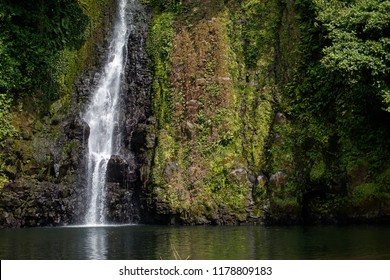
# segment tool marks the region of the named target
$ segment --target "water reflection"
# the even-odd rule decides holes
[[[104,227],[91,227],[86,229],[86,234],[84,250],[86,254],[84,258],[89,259],[102,260],[107,259],[108,246],[107,241],[107,234],[108,228]]]
[[[96,227],[48,228],[0,230],[0,259],[167,259],[256,259],[390,259],[390,227],[363,226],[353,227],[263,227],[259,226],[245,227],[179,227],[157,226],[100,226]]]

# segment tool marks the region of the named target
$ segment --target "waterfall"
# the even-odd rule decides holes
[[[91,97],[90,103],[83,117],[90,129],[90,133],[88,143],[88,164],[87,168],[89,199],[87,213],[85,219],[86,224],[105,224],[106,173],[107,164],[112,155],[118,154],[120,149],[119,145],[117,129],[119,125],[119,119],[121,84],[123,79],[126,62],[126,52],[129,33],[129,23],[128,5],[134,1],[122,0],[118,0],[117,17],[114,25],[114,29],[108,52],[108,58],[101,74],[98,85]]]

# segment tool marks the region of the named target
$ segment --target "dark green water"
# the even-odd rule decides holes
[[[175,259],[175,250],[182,259],[236,259],[390,259],[390,226],[354,226],[338,227],[334,226],[320,227],[273,227],[251,226],[227,227],[188,227],[144,226],[139,226],[76,227],[56,228],[4,229],[0,230],[0,259],[151,259]]]

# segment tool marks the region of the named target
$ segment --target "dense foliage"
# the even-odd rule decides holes
[[[57,54],[65,48],[71,49],[79,48],[84,38],[84,31],[88,21],[79,6],[77,0],[35,1],[4,0],[0,4],[0,44],[1,60],[0,92],[8,94],[10,98],[22,95],[36,95],[40,99],[50,101],[58,99],[58,90],[55,78]]]
[[[295,180],[300,193],[304,211],[326,216],[348,212],[348,207],[361,206],[375,198],[380,203],[388,200],[389,189],[382,179],[387,177],[389,144],[390,116],[386,111],[389,86],[389,54],[390,2],[378,0],[368,1],[316,1],[302,0],[297,2],[300,19],[302,58],[298,73],[287,89],[286,108],[294,120],[294,128],[290,136],[296,140],[291,144],[295,155]],[[364,195],[359,189],[365,189]]]
[[[327,33],[326,35],[331,43],[323,48],[324,56],[321,61],[322,65],[331,72],[338,76],[343,82],[345,86],[350,86],[351,90],[356,92],[363,91],[374,98],[378,98],[380,94],[387,99],[389,95],[390,53],[390,2],[388,1],[370,0],[372,1],[354,1],[348,4],[343,1],[315,1],[319,10],[317,19],[321,22]]]

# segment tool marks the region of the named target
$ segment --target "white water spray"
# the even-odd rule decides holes
[[[86,224],[92,225],[105,223],[106,174],[107,164],[111,156],[119,152],[119,147],[115,138],[119,136],[114,133],[114,127],[118,126],[121,83],[124,74],[124,70],[126,63],[126,48],[129,32],[129,28],[127,18],[127,3],[133,1],[123,0],[118,0],[118,11],[113,34],[109,48],[108,58],[96,89],[92,96],[89,106],[84,116],[84,120],[89,124],[90,132],[88,143],[88,189],[90,193],[90,199],[85,220]]]

